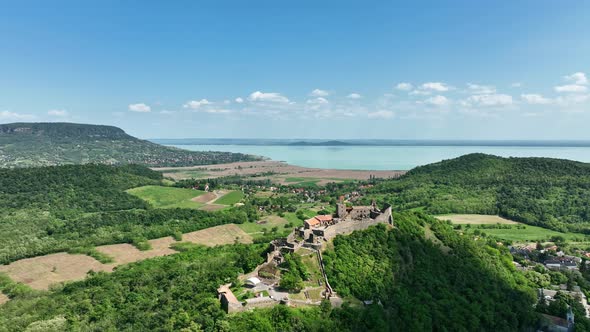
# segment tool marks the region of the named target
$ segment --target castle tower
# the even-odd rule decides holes
[[[337,217],[340,218],[345,218],[347,213],[346,210],[346,206],[343,202],[337,204]]]

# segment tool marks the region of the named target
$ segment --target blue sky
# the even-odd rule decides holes
[[[590,5],[588,1],[294,1],[50,1],[0,1],[0,123],[20,121],[63,121],[116,125],[137,136],[147,138],[220,137],[271,138],[504,139],[590,139]]]

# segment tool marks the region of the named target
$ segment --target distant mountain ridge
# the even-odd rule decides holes
[[[206,151],[189,151],[165,146],[133,137],[120,128],[112,126],[69,123],[12,123],[0,125],[0,167],[23,167],[94,163],[113,164],[140,164],[148,166],[185,166],[256,160],[261,158],[239,153]]]
[[[341,141],[333,140],[329,140],[331,141],[317,142],[301,141],[290,143],[287,145],[294,146],[348,146],[353,145],[353,144]]]

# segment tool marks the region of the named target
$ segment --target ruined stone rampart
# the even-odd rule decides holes
[[[340,234],[349,234],[356,230],[362,230],[376,224],[385,223],[384,221],[375,219],[367,219],[363,220],[350,220],[342,221],[335,225],[324,228],[324,238],[328,240]]]

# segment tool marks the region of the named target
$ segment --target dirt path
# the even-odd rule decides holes
[[[199,203],[204,203],[204,205],[198,209],[202,210],[209,211],[214,211],[222,209],[227,207],[226,205],[216,204],[214,202],[225,195],[231,191],[225,190],[215,190],[217,191],[208,192],[204,194],[194,198],[192,200]]]
[[[114,263],[102,264],[90,256],[62,252],[48,255],[19,260],[8,265],[0,265],[0,272],[4,272],[13,280],[27,285],[35,289],[44,290],[49,289],[50,285],[66,281],[83,280],[89,270],[111,272],[116,266],[154,257],[170,255],[178,252],[170,248],[170,245],[176,242],[171,236],[147,241],[153,246],[151,250],[141,251],[129,244],[115,244],[96,247],[97,250],[108,255],[114,259]],[[209,246],[232,244],[236,242],[245,243],[252,243],[252,237],[246,233],[234,224],[229,224],[212,227],[202,230],[184,234],[181,240]]]

